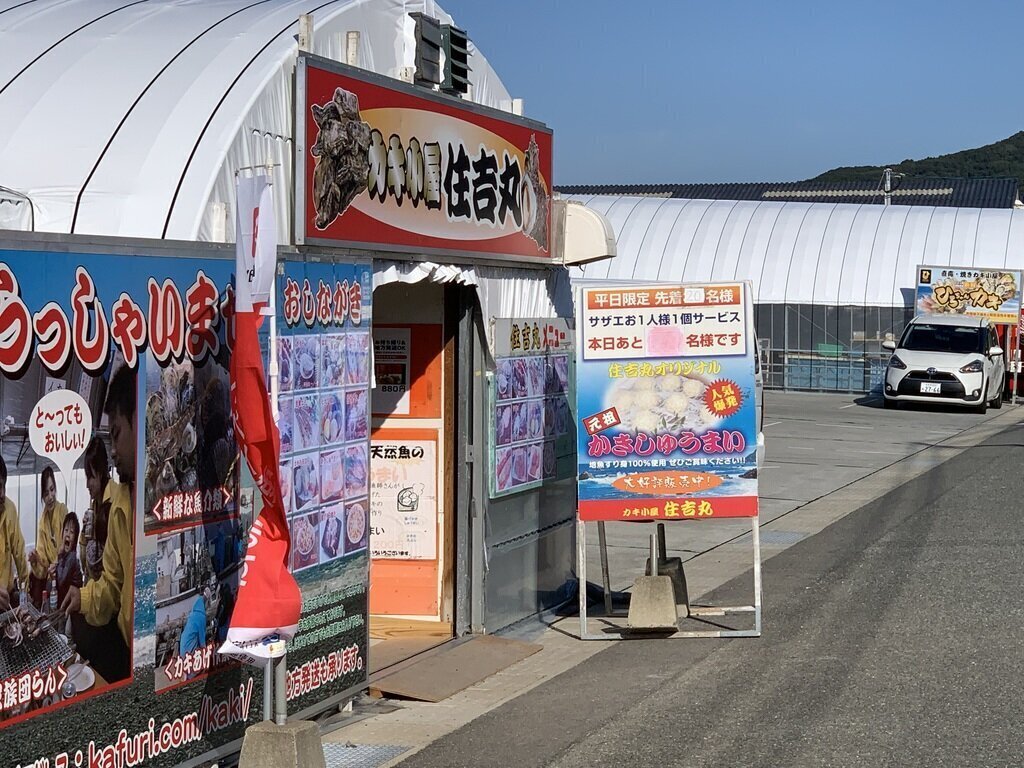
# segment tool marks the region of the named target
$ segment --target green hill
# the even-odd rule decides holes
[[[834,182],[865,181],[877,181],[887,166],[895,172],[905,174],[910,177],[953,178],[985,178],[1010,177],[1024,181],[1024,130],[1008,138],[986,146],[919,160],[906,160],[892,165],[841,167],[827,171],[810,180]]]

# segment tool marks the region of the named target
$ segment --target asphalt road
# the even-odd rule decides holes
[[[834,491],[1001,414],[1007,411],[990,411],[986,417],[961,409],[926,406],[904,407],[897,411],[884,411],[878,399],[852,395],[769,392],[765,393],[765,432],[767,455],[759,480],[760,519],[762,526]],[[619,522],[607,526],[611,587],[615,591],[628,590],[636,576],[643,572],[649,550],[649,525]],[[669,553],[686,561],[714,548],[747,528],[741,520],[735,525],[667,525],[667,540]],[[588,534],[590,567],[587,578],[600,584],[597,525],[589,525]],[[687,578],[698,594],[703,586],[699,569]]]
[[[1023,496],[1024,427],[1015,427],[965,452],[767,561],[765,572],[765,634],[753,640],[637,640],[615,644],[576,667],[443,738],[401,763],[403,768],[465,766],[827,766],[1015,766],[1024,764],[1021,691],[1024,678],[1024,611],[1020,595],[1024,576],[1024,541],[1019,499]],[[749,576],[722,588],[715,599],[737,599],[749,589]]]

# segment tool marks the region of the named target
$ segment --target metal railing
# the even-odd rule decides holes
[[[785,350],[770,348],[762,351],[762,362],[764,373],[764,385],[766,389],[856,393],[880,392],[883,382],[889,354],[848,351],[822,352],[814,350]]]

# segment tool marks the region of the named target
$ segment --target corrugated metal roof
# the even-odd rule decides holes
[[[557,186],[555,190],[564,194],[587,195],[621,195],[689,199],[720,200],[773,200],[787,202],[820,202],[862,204],[884,204],[884,194],[879,184],[870,181],[841,183],[837,182],[807,181],[803,182],[778,182],[698,184],[586,185]],[[893,182],[892,204],[976,208],[1013,208],[1017,198],[1018,180],[1011,178],[966,179],[962,178],[904,178]]]
[[[915,287],[917,265],[1024,269],[1024,210],[872,205],[762,201],[660,199],[649,196],[579,196],[570,197],[605,215],[616,233],[617,257],[571,270],[574,278],[682,282],[752,280],[757,303],[803,303],[847,306],[905,306]]]

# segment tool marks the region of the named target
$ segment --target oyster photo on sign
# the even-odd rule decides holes
[[[313,104],[311,110],[318,129],[316,140],[309,151],[317,159],[313,173],[313,201],[316,212],[315,225],[318,229],[325,229],[344,212],[356,197],[365,190],[369,168],[368,152],[370,144],[370,126],[360,119],[358,96],[338,86],[335,90],[332,100],[322,105]]]
[[[523,232],[532,239],[544,250],[548,250],[548,235],[549,193],[546,185],[541,177],[540,164],[540,150],[534,135],[532,135],[525,156],[525,171],[522,186],[522,198]]]

